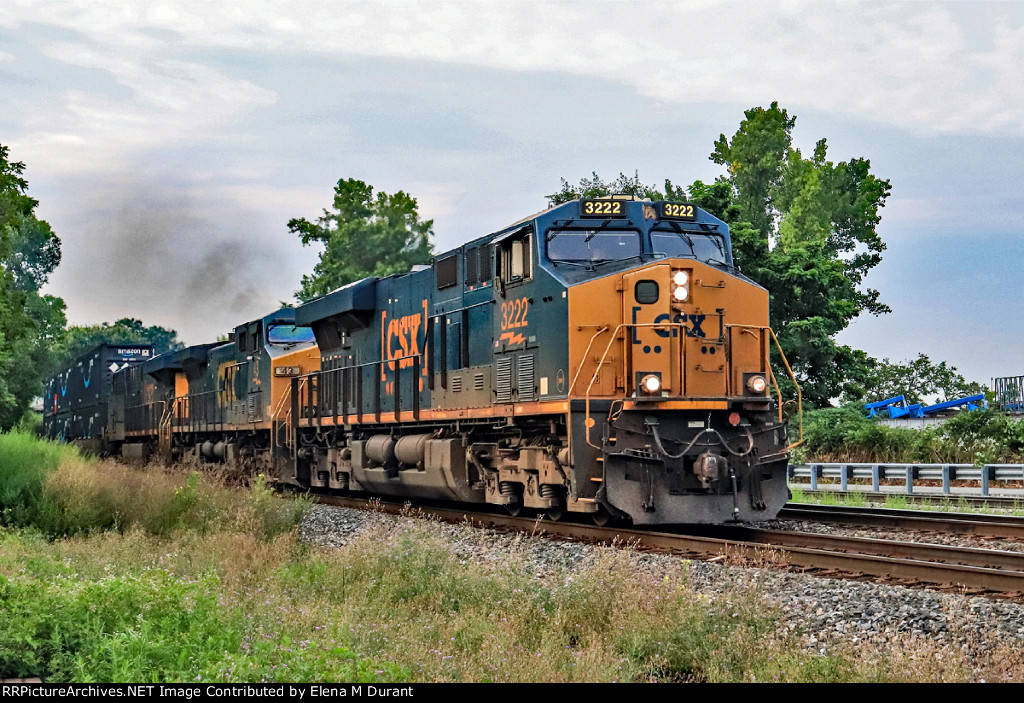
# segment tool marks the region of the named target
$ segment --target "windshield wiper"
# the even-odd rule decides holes
[[[684,231],[680,231],[675,233],[684,239],[690,248],[691,254],[694,258],[698,258],[695,251],[695,243],[691,237]]]
[[[597,259],[590,261],[592,267],[608,263],[617,262],[623,262],[638,258],[642,259],[644,254],[638,254],[622,258],[617,258]]]

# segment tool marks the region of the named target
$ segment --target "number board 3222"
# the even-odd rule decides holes
[[[625,201],[621,200],[601,199],[597,200],[587,199],[580,200],[580,213],[581,217],[603,217],[624,218],[626,213]]]
[[[662,202],[658,203],[661,219],[692,221],[697,221],[697,209],[696,205],[689,203]]]

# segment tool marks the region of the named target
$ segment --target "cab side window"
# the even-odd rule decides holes
[[[497,274],[504,285],[512,285],[532,279],[532,270],[533,264],[531,252],[532,237],[528,229],[502,240],[499,245],[499,254],[496,258]]]

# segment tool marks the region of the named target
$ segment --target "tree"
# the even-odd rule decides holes
[[[374,196],[373,187],[357,179],[338,180],[334,190],[333,207],[315,221],[299,218],[288,221],[289,232],[298,234],[304,246],[320,241],[325,247],[312,275],[304,276],[296,298],[304,302],[323,295],[343,285],[370,276],[384,276],[410,270],[413,265],[427,263],[434,252],[431,241],[433,220],[421,221],[418,216],[416,199],[401,191],[390,195],[381,191]]]
[[[620,173],[616,181],[606,182],[594,171],[591,178],[582,178],[577,186],[573,186],[565,179],[561,178],[561,189],[557,192],[546,196],[554,206],[580,198],[594,198],[603,197],[613,194],[628,194],[639,198],[660,199],[660,195],[654,187],[642,184],[637,171],[632,178]]]
[[[873,401],[904,395],[908,403],[922,403],[926,397],[938,397],[939,402],[983,393],[985,389],[981,384],[967,380],[957,369],[944,361],[936,365],[926,354],[920,353],[916,359],[895,363],[886,358],[873,363],[866,383],[866,399]]]
[[[141,320],[130,318],[122,318],[111,324],[106,322],[96,325],[68,327],[63,337],[61,358],[67,362],[94,347],[103,344],[121,345],[128,344],[149,344],[153,346],[155,355],[184,348],[184,344],[178,340],[176,331],[155,325],[146,327]]]
[[[25,163],[9,161],[9,148],[0,144],[0,429],[8,429],[22,417],[32,399],[41,393],[43,380],[53,367],[55,343],[65,325],[64,302],[59,297],[40,295],[39,290],[60,261],[60,240],[46,222],[37,218],[34,211],[39,202],[27,195],[28,183],[24,176]]]
[[[732,139],[720,135],[710,159],[726,167],[738,219],[750,225],[733,229],[735,258],[746,274],[767,288],[771,295],[771,321],[810,403],[823,406],[841,395],[854,396],[864,388],[872,364],[864,352],[837,343],[834,337],[862,313],[885,314],[890,309],[879,301],[879,292],[862,286],[866,274],[880,262],[885,245],[876,232],[881,210],[892,186],[872,174],[867,159],[854,159],[836,164],[827,160],[827,142],[819,139],[810,159],[792,146],[791,133],[796,121],[774,102],[770,107],[749,109]]]

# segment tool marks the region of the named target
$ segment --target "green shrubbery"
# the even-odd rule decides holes
[[[45,510],[44,486],[47,478],[56,470],[63,460],[78,460],[77,452],[69,446],[43,441],[25,432],[0,433],[0,521],[8,524],[25,525],[37,524]]]
[[[805,412],[804,429],[805,443],[797,449],[796,458],[803,461],[905,462],[952,463],[1024,463],[1024,422],[994,409],[959,413],[941,425],[920,429],[884,426],[874,419],[866,418],[860,406],[847,406]]]
[[[139,468],[112,461],[100,461],[81,455],[70,446],[38,439],[25,433],[0,434],[0,521],[11,526],[35,528],[52,537],[110,529],[123,530],[138,527],[151,534],[166,534],[178,529],[205,531],[241,526],[267,539],[292,529],[310,503],[303,500],[276,500],[262,478],[257,478],[250,491],[222,486],[214,477],[177,468],[167,469],[155,466]]]
[[[316,643],[292,643],[285,626],[258,629],[240,608],[222,608],[223,587],[213,573],[186,580],[159,569],[87,579],[52,565],[34,570],[8,578],[0,575],[0,600],[6,616],[0,620],[0,678],[36,676],[50,682],[276,681],[323,680],[356,681],[389,681],[401,676],[402,671],[358,657],[342,646],[321,647]]]

